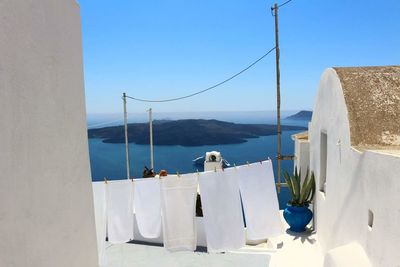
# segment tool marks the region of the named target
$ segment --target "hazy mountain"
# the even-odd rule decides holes
[[[240,124],[215,120],[193,119],[186,119],[184,120],[175,120],[171,121],[167,120],[160,120],[153,124],[153,135],[154,145],[171,145],[194,146],[208,145],[229,144],[244,143],[249,138],[256,138],[260,136],[276,135],[276,125],[264,124]],[[106,143],[124,143],[124,127],[122,126],[115,126],[88,130],[88,134],[89,138],[101,138]],[[137,144],[149,144],[149,127],[148,123],[132,123],[128,125],[128,140]],[[307,128],[298,126],[292,126],[282,125],[282,130],[303,130]]]
[[[295,120],[304,120],[311,121],[312,115],[312,111],[309,111],[303,110],[293,115],[286,117],[286,119]]]

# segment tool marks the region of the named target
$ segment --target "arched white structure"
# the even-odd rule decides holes
[[[353,257],[367,257],[373,266],[398,266],[400,262],[398,254],[398,244],[400,244],[400,193],[400,67],[369,67],[365,68],[329,68],[322,75],[316,99],[312,120],[309,126],[308,141],[295,136],[297,164],[307,165],[301,158],[300,142],[309,142],[309,166],[316,176],[317,191],[314,206],[316,231],[323,250],[330,258],[326,266],[333,266],[333,257],[340,257],[340,251],[347,251],[353,247],[349,244],[355,244]],[[345,246],[346,250],[338,250],[334,253],[330,253],[333,249]],[[357,245],[361,246],[365,253],[358,253]]]

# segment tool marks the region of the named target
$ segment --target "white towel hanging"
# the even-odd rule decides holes
[[[282,234],[282,229],[279,212],[279,207],[276,190],[272,161],[268,160],[260,163],[255,163],[238,167],[237,171],[239,179],[239,184],[242,200],[245,216],[247,229],[246,234],[248,240],[259,240],[268,238]]]
[[[134,201],[135,215],[139,231],[142,236],[146,238],[156,238],[160,236],[162,224],[161,219],[160,179],[156,178],[147,178],[143,179],[138,179],[134,180]]]
[[[161,179],[161,204],[162,214],[164,247],[171,251],[181,251],[186,250],[193,251],[196,249],[197,237],[195,219],[196,195],[198,182],[196,174],[186,174],[179,177],[175,175],[170,175]]]
[[[234,168],[230,168],[216,172],[212,171],[202,173],[199,177],[199,182],[201,194],[201,198],[207,242],[207,248],[209,252],[218,252],[239,249],[245,245],[245,238],[244,227],[237,174]]]
[[[132,181],[127,179],[128,180],[108,181],[107,186],[107,223],[108,241],[114,244],[118,244],[127,242],[133,239],[133,193],[133,185]]]

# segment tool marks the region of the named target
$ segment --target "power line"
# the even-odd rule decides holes
[[[281,7],[287,4],[293,0],[289,0],[277,6],[280,7]]]
[[[255,65],[263,59],[273,51],[275,50],[275,47],[271,49],[262,56],[248,66],[232,76],[214,85],[207,88],[188,95],[183,96],[174,98],[160,100],[150,99],[143,99],[130,96],[126,95],[126,97],[137,101],[146,102],[168,102],[180,100],[192,97],[208,91],[218,87],[228,82],[236,77],[240,75]]]
[[[277,6],[279,8],[287,4],[293,0],[289,0]],[[271,15],[274,16],[275,16],[273,12],[273,11],[275,7],[273,5],[271,8]]]

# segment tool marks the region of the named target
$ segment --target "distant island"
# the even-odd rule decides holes
[[[246,139],[272,135],[276,135],[276,125],[262,124],[239,124],[215,120],[193,119],[186,119],[184,120],[169,120],[155,121],[153,124],[153,133],[154,145],[170,145],[193,146],[229,144],[237,144],[247,142]],[[121,126],[115,126],[88,130],[88,138],[102,138],[104,143],[124,143],[124,128],[122,124]],[[149,144],[149,127],[148,123],[130,123],[128,126],[128,139],[130,143],[143,144]],[[303,130],[307,128],[298,126],[293,126],[281,125],[282,131],[297,130]]]
[[[286,119],[295,120],[300,120],[311,121],[312,115],[312,111],[309,111],[303,110],[293,115],[286,117]]]

